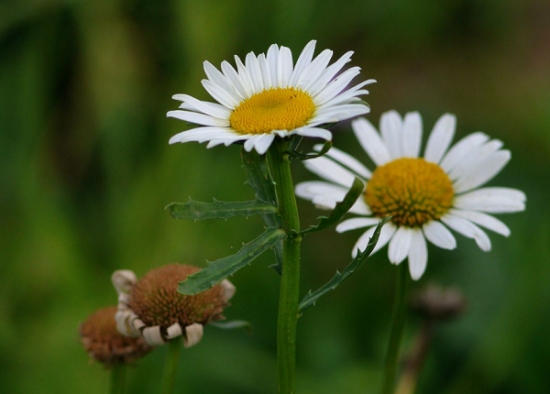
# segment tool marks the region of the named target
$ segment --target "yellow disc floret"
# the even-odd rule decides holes
[[[364,198],[375,216],[382,217],[392,214],[392,222],[398,226],[418,227],[432,220],[438,220],[452,207],[454,192],[452,182],[444,171],[436,164],[428,162],[421,158],[400,158],[379,167],[375,170],[367,185]]]
[[[315,108],[312,98],[309,94],[300,90],[293,88],[272,88],[258,93],[243,101],[232,113],[229,120],[231,127],[236,131],[242,134],[268,134],[275,130],[292,130],[306,125],[308,121],[312,118]]]

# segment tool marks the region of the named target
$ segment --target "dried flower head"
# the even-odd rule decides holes
[[[183,334],[185,347],[190,347],[201,340],[203,332],[203,326],[209,322],[224,319],[222,312],[235,292],[235,288],[227,279],[206,291],[193,296],[183,295],[177,292],[178,283],[201,269],[190,265],[172,264],[151,270],[138,281],[133,271],[124,270],[116,271],[111,278],[119,296],[119,304],[116,319],[118,329],[123,335],[132,336],[143,336],[150,345],[158,345]]]
[[[117,310],[116,306],[103,308],[98,310],[89,316],[87,320],[81,325],[80,330],[81,341],[85,349],[92,358],[108,365],[119,363],[129,363],[143,356],[153,348],[148,345],[142,337],[127,337],[122,335],[118,332],[115,317]]]
[[[450,287],[444,288],[433,284],[429,284],[414,295],[411,299],[411,306],[423,317],[432,320],[451,320],[461,315],[466,308],[467,303],[463,294],[458,289]]]

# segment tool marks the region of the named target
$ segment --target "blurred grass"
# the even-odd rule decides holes
[[[276,1],[165,1],[3,0],[0,4],[0,322],[0,391],[22,393],[105,392],[108,379],[101,365],[89,365],[77,337],[77,324],[95,309],[116,302],[109,278],[113,269],[130,268],[140,275],[155,266],[178,260],[199,265],[231,253],[261,232],[262,222],[256,218],[202,224],[171,220],[162,208],[171,201],[250,198],[236,146],[208,151],[196,144],[167,146],[168,137],[182,130],[182,123],[166,119],[165,112],[176,107],[170,95],[183,92],[208,99],[200,84],[204,59],[216,64],[252,50],[260,54],[273,42],[291,47],[296,55],[310,38],[318,39],[318,50],[332,48],[337,56],[354,49],[353,64],[363,67],[362,77],[378,79],[368,98],[375,123],[382,112],[394,108],[401,112],[420,110],[424,117],[425,136],[441,113],[452,112],[458,115],[458,137],[479,129],[504,142],[514,159],[491,184],[520,188],[528,194],[527,212],[503,218],[513,231],[509,240],[492,233],[493,252],[483,253],[469,240],[459,237],[459,248],[451,253],[431,247],[429,267],[420,284],[433,280],[463,288],[469,300],[469,312],[461,321],[440,327],[418,390],[423,393],[503,393],[550,392],[546,369],[550,359],[549,260],[550,131],[550,6],[543,0],[516,1],[384,2]],[[299,327],[299,386],[302,393],[371,392],[377,387],[386,342],[393,285],[393,270],[381,252],[343,287],[304,314]],[[250,320],[255,333],[207,331],[204,342],[184,353],[179,383],[191,392],[272,393],[274,388],[275,338],[278,278],[268,267],[268,254],[233,278],[239,290],[227,317]],[[329,231],[306,238],[303,262],[303,292],[318,286],[346,263],[357,233],[338,235]],[[131,392],[156,392],[165,349],[158,349],[130,372]],[[345,122],[336,128],[335,145],[364,159]],[[306,225],[319,214],[309,204],[299,203]],[[408,344],[418,328],[418,320],[409,319]],[[298,181],[311,178],[298,164],[295,170]]]

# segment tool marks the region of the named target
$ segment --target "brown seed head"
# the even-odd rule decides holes
[[[129,363],[143,356],[153,348],[147,345],[142,337],[131,338],[122,335],[117,331],[115,319],[115,313],[118,311],[116,306],[99,309],[95,312],[81,325],[80,330],[81,341],[85,349],[91,357],[107,365],[119,363]]]
[[[432,284],[427,286],[412,297],[411,302],[413,308],[425,318],[429,319],[446,320],[451,320],[461,315],[465,311],[467,303],[462,293],[458,290],[454,288],[442,288]]]
[[[183,295],[177,292],[178,282],[185,280],[187,276],[201,270],[197,267],[188,265],[172,264],[151,270],[134,285],[129,294],[128,307],[148,326],[159,326],[165,329],[175,323],[179,323],[183,327],[194,323],[205,324],[210,321],[222,319],[223,308],[227,305],[224,295],[224,288],[219,284],[206,291],[193,296]]]

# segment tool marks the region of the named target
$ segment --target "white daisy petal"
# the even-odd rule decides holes
[[[353,183],[355,176],[350,172],[326,157],[320,157],[303,162],[307,169],[324,179],[335,183],[349,189],[349,188]]]
[[[169,143],[170,144],[181,142],[181,143],[193,141],[200,142],[204,142],[211,139],[216,139],[233,138],[237,135],[226,129],[217,127],[201,127],[179,133],[170,138]],[[247,137],[242,137],[243,139]]]
[[[451,214],[447,214],[441,218],[441,221],[454,230],[463,235],[469,238],[473,238],[482,251],[489,251],[491,248],[491,243],[489,238],[486,233],[474,224],[468,220],[462,218]]]
[[[209,80],[203,80],[202,84],[205,89],[214,99],[224,106],[232,110],[239,104],[239,101],[236,99],[227,91],[223,89]]]
[[[455,144],[447,153],[442,160],[440,166],[448,173],[453,169],[455,165],[459,163],[464,156],[468,154],[471,150],[481,145],[489,139],[489,137],[483,133],[479,132],[476,132],[465,137]]]
[[[260,68],[261,73],[264,86],[264,89],[269,89],[273,87],[274,87],[274,82],[272,81],[270,68],[269,63],[266,58],[264,54],[260,54],[258,57],[258,61]]]
[[[306,128],[296,129],[295,134],[296,134],[307,137],[320,138],[328,141],[332,140],[332,133],[329,131],[325,129],[312,127],[310,127]]]
[[[390,159],[396,159],[402,157],[401,145],[403,121],[397,112],[392,110],[383,114],[380,121],[380,130],[383,141],[390,155]]]
[[[333,122],[351,118],[357,116],[365,114],[370,112],[370,108],[362,104],[346,104],[318,110],[316,115],[308,122],[308,126],[315,124],[319,124],[320,121],[326,122],[329,119],[333,119]]]
[[[456,124],[456,116],[449,114],[445,114],[439,118],[434,127],[427,142],[424,158],[430,162],[439,163],[447,150],[454,136]]]
[[[493,213],[501,213],[522,211],[525,210],[525,205],[526,195],[521,191],[516,189],[497,187],[488,187],[469,192],[465,194],[455,197],[454,206],[464,210],[472,210]]]
[[[246,67],[249,71],[255,91],[258,92],[264,90],[264,85],[259,63],[258,59],[252,51],[245,57],[245,63]]]
[[[332,147],[325,155],[326,157],[330,158],[348,168],[364,179],[369,179],[372,173],[359,161],[348,154],[336,148]],[[320,152],[323,147],[320,143],[314,146],[314,151]]]
[[[375,217],[369,218],[361,217],[359,218],[353,218],[345,220],[340,223],[336,226],[336,232],[340,233],[360,228],[368,227],[376,225],[380,222],[380,218],[373,218]]]
[[[479,167],[481,167],[484,160],[500,149],[504,144],[498,140],[493,140],[473,148],[461,158],[461,162],[457,164],[448,173],[449,177],[453,182],[464,176],[472,172],[477,172]]]
[[[205,61],[203,65],[205,73],[208,79],[213,83],[217,85],[227,93],[234,97],[232,98],[238,101],[242,98],[235,89],[231,81],[221,72],[209,62]]]
[[[238,94],[243,98],[247,98],[249,97],[247,93],[242,79],[232,65],[226,61],[221,62],[221,68],[223,73],[231,82]]]
[[[347,103],[351,100],[360,100],[356,96],[360,95],[369,94],[368,90],[360,90],[364,86],[376,82],[376,81],[371,79],[363,82],[353,87],[348,89],[332,99],[323,104],[318,107],[321,109],[334,106],[338,104]]]
[[[326,68],[326,69],[313,86],[309,89],[309,93],[313,96],[316,96],[334,77],[342,68],[350,60],[353,53],[354,52],[350,51],[345,54],[336,62],[330,66]]]
[[[278,60],[278,87],[286,88],[289,84],[290,79],[292,75],[293,67],[293,63],[292,54],[289,48],[285,47],[281,47],[280,50]]]
[[[456,248],[456,240],[452,233],[441,223],[438,221],[433,220],[423,225],[425,226],[422,227],[425,236],[431,243],[441,248],[451,250]]]
[[[176,110],[174,111],[170,111],[167,113],[167,117],[171,117],[189,122],[200,125],[208,126],[212,126],[229,127],[229,121],[225,119],[221,119],[210,116],[192,112]]]
[[[278,78],[279,47],[274,44],[269,47],[266,58],[269,65],[273,87],[280,87],[278,84],[279,79]]]
[[[395,264],[399,264],[408,256],[410,248],[413,231],[412,229],[405,227],[398,227],[393,237],[390,242],[388,250],[388,256],[391,263]]]
[[[300,87],[300,82],[303,72],[307,66],[311,63],[315,49],[316,41],[312,39],[305,47],[299,57],[294,68],[289,84],[292,86],[296,86]]]
[[[235,62],[237,66],[238,74],[246,94],[245,98],[249,98],[255,93],[256,89],[252,80],[251,74],[245,65],[244,65],[239,57],[235,55]]]
[[[422,276],[425,271],[427,264],[428,257],[426,241],[422,232],[420,229],[413,229],[412,232],[411,243],[408,258],[410,275],[413,280],[418,280]]]
[[[351,213],[361,215],[370,215],[373,213],[372,212],[366,203],[364,199],[365,198],[358,198],[358,199],[354,204],[349,210],[348,212]]]
[[[262,155],[263,154],[267,151],[273,141],[275,137],[275,134],[261,134],[255,141],[255,142],[254,146],[258,154]]]
[[[327,84],[323,84],[324,86],[320,89],[318,94],[316,94],[312,91],[314,87],[310,88],[310,93],[313,97],[316,105],[321,105],[335,97],[339,93],[347,86],[354,77],[360,73],[360,67],[354,67],[347,70],[333,80]]]
[[[228,108],[216,103],[204,102],[196,99],[188,95],[182,94],[178,95],[174,95],[173,98],[175,99],[184,101],[180,107],[184,109],[183,104],[186,104],[186,109],[191,109],[209,115],[222,119],[229,119],[231,112]]]
[[[451,209],[450,213],[454,215],[470,221],[504,236],[507,237],[511,234],[510,229],[501,221],[494,217],[481,212],[455,209]]]
[[[295,188],[295,194],[299,197],[309,200],[312,200],[316,197],[322,197],[335,203],[343,200],[347,192],[347,189],[340,186],[337,186],[326,182],[316,181],[310,181],[297,184]]]
[[[309,89],[322,74],[325,70],[333,54],[332,51],[327,49],[322,52],[305,68],[302,79],[300,83],[301,87],[304,91],[308,91]]]
[[[390,154],[388,150],[372,124],[363,118],[360,118],[352,121],[352,128],[360,144],[367,153],[378,166],[385,164],[391,160]]]
[[[412,112],[406,114],[403,122],[402,139],[402,153],[404,157],[418,157],[420,152],[420,148],[422,136],[422,120],[418,112]]]
[[[476,171],[471,171],[465,174],[459,179],[454,184],[455,193],[462,193],[473,189],[484,184],[493,178],[497,174],[498,174],[511,158],[511,152],[506,150],[501,150],[491,155],[481,162],[480,162]]]

